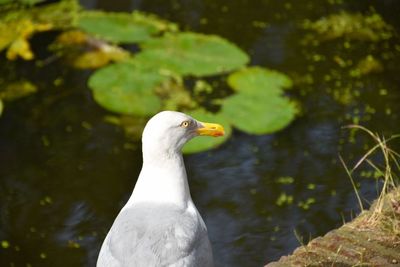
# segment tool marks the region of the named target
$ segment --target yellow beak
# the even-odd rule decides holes
[[[223,126],[219,124],[211,123],[199,122],[201,125],[201,127],[196,130],[197,133],[202,136],[211,136],[215,137],[222,136],[225,134]]]

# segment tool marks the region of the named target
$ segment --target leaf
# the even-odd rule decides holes
[[[189,90],[184,85],[183,81],[179,81],[175,79],[170,79],[170,80],[161,84],[161,86],[157,86],[156,93],[162,100],[163,104],[161,109],[168,110],[190,110],[195,109],[198,105],[197,103],[191,95]]]
[[[131,43],[140,42],[149,39],[153,35],[160,31],[156,26],[142,19],[135,19],[134,15],[127,13],[118,13],[95,11],[84,11],[86,12],[81,12],[78,18],[78,27],[87,32],[105,40],[117,43]]]
[[[15,0],[0,0],[0,5],[2,5],[10,3],[14,1]]]
[[[89,79],[89,86],[93,91],[96,102],[108,110],[119,113],[137,115],[151,115],[159,111],[161,104],[160,100],[153,92],[156,87],[168,78],[156,72],[142,69],[129,62],[121,62],[103,68],[95,72]]]
[[[150,25],[157,29],[159,31],[161,31],[166,32],[164,31],[176,32],[179,30],[178,25],[169,21],[158,18],[157,16],[153,14],[148,14],[143,12],[137,11],[133,11],[132,15],[137,23],[145,24]]]
[[[73,67],[80,69],[94,69],[99,68],[106,65],[112,61],[119,61],[129,56],[129,55],[122,50],[121,51],[117,50],[106,50],[100,49],[95,51],[90,51],[80,54],[72,60]]]
[[[208,112],[202,109],[198,109],[186,113],[191,116],[197,120],[205,122],[212,122],[217,123],[223,125],[225,131],[225,135],[221,137],[200,136],[193,139],[186,144],[183,149],[183,153],[195,153],[208,150],[216,147],[225,142],[231,135],[232,129],[229,123],[225,117],[218,113],[216,114]]]
[[[9,46],[14,40],[18,38],[18,32],[14,29],[17,27],[16,24],[9,25],[11,24],[9,22],[8,24],[2,23],[0,21],[0,51],[1,51]]]
[[[14,60],[20,57],[26,60],[31,60],[34,56],[29,44],[28,40],[33,34],[37,32],[48,31],[52,29],[52,25],[47,23],[37,23],[28,19],[22,19],[14,21],[9,21],[6,23],[0,21],[0,51],[8,46],[9,47],[6,54],[7,59]]]
[[[4,108],[2,100],[0,98],[0,116],[1,116]]]
[[[249,61],[248,55],[235,45],[220,37],[212,35],[207,35],[188,32],[176,34],[166,34],[164,37],[151,39],[145,42],[141,46],[143,51],[136,55],[135,60],[140,64],[150,66],[154,68],[160,68],[169,70],[178,74],[199,76],[214,75],[234,70],[243,66]]]
[[[22,38],[18,38],[12,42],[9,47],[6,54],[7,59],[12,60],[16,60],[18,56],[24,59],[25,60],[32,60],[34,57],[33,53],[31,50],[29,42],[26,39]]]
[[[88,35],[82,31],[78,30],[68,30],[70,31],[65,31],[59,34],[54,42],[52,43],[50,48],[54,50],[54,49],[58,49],[62,48],[66,46],[84,46],[97,45],[98,42],[97,39],[92,38]]]
[[[49,47],[50,50],[65,58],[67,62],[71,64],[74,68],[83,69],[98,68],[108,64],[112,61],[117,62],[130,58],[130,53],[122,48],[118,46],[110,44],[102,40],[97,39],[79,30],[72,30],[61,33]]]
[[[294,118],[297,111],[295,105],[289,101],[286,97],[281,96],[283,92],[282,89],[292,87],[292,80],[287,76],[279,72],[258,67],[251,67],[235,72],[228,77],[228,84],[238,93],[232,96],[227,98],[222,101],[222,113],[234,126],[243,131],[252,134],[263,134],[275,132],[287,126]]]
[[[228,79],[228,83],[235,91],[240,92],[254,94],[258,94],[262,93],[268,95],[280,95],[282,92],[282,88],[289,88],[292,86],[292,82],[290,78],[284,74],[277,71],[267,69],[259,67],[250,67],[236,72],[229,75]]]
[[[224,117],[229,118],[229,122],[231,122],[233,126],[244,132],[251,134],[265,134],[275,132],[284,128],[293,120],[297,111],[295,105],[286,98],[285,97],[238,93],[225,99],[223,102],[221,112]]]
[[[31,17],[36,22],[42,24],[51,24],[54,29],[64,30],[69,29],[76,26],[76,24],[78,13],[80,14],[81,10],[81,6],[79,5],[79,1],[73,0],[63,0],[56,3],[47,4],[38,6],[33,8],[26,9],[26,13],[23,17]]]
[[[17,99],[25,97],[37,92],[37,86],[32,83],[29,81],[18,81],[6,85],[1,88],[0,93],[0,99],[4,100],[5,101],[10,101],[17,100]]]
[[[19,2],[21,2],[23,4],[27,5],[32,6],[39,3],[46,1],[44,0],[19,0]]]

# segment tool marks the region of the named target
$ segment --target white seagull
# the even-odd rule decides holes
[[[181,149],[187,141],[198,135],[217,136],[224,136],[224,128],[219,124],[199,122],[184,113],[169,111],[164,111],[157,114],[148,121],[143,132],[142,139],[143,165],[132,195],[115,220],[102,245],[97,262],[97,267],[119,267],[188,266],[208,267],[213,265],[212,251],[205,224],[191,198]]]

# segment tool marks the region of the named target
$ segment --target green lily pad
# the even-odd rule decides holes
[[[153,14],[150,14],[138,11],[133,11],[132,15],[137,23],[149,25],[157,29],[157,31],[165,32],[167,31],[172,32],[176,32],[179,30],[179,26],[175,23],[162,19]]]
[[[285,97],[277,96],[270,96],[238,93],[225,99],[223,102],[221,112],[224,117],[229,118],[230,123],[241,131],[251,134],[263,134],[272,133],[282,129],[288,125],[294,119],[297,112],[296,106]]]
[[[0,0],[0,5],[7,4],[12,2],[15,0]]]
[[[248,55],[235,45],[224,39],[218,36],[201,34],[188,32],[176,34],[168,34],[161,38],[156,38],[148,40],[141,45],[143,51],[136,55],[135,59],[139,64],[150,66],[157,68],[166,69],[178,74],[199,76],[214,75],[231,71],[244,66],[249,60]]]
[[[154,89],[160,84],[168,78],[156,72],[142,69],[129,62],[123,62],[110,65],[95,72],[89,79],[89,86],[93,91],[95,101],[108,110],[119,113],[144,116],[145,115],[151,115],[159,111],[161,104],[160,100],[154,93]]]
[[[39,3],[46,1],[44,0],[20,0],[21,3],[27,5],[32,6]]]
[[[228,84],[238,93],[222,101],[222,114],[237,128],[245,132],[252,134],[263,134],[275,132],[287,126],[294,118],[297,111],[295,105],[282,95],[284,88],[288,88],[292,86],[292,82],[289,77],[279,72],[258,67],[249,67],[231,74],[228,78]]]
[[[235,91],[240,92],[254,94],[259,94],[261,93],[269,95],[277,95],[281,94],[283,88],[289,88],[292,86],[292,82],[290,78],[284,74],[277,71],[267,69],[259,67],[250,67],[236,72],[229,75],[228,79],[228,83]]]
[[[218,113],[214,114],[206,111],[202,109],[198,109],[186,113],[199,121],[217,123],[223,125],[225,131],[225,135],[221,137],[217,137],[203,136],[196,137],[188,142],[183,148],[183,152],[188,154],[195,153],[208,150],[216,147],[225,142],[230,136],[232,132],[232,128],[225,117]]]
[[[137,20],[133,14],[125,13],[118,13],[94,11],[86,11],[80,13],[78,19],[78,27],[88,33],[111,42],[120,43],[131,43],[140,42],[148,39],[153,35],[159,32],[159,29],[154,25],[150,23],[147,23],[143,20]]]

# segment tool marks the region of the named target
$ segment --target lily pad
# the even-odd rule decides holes
[[[116,62],[128,59],[130,57],[130,53],[119,46],[110,44],[108,42],[95,38],[92,36],[79,30],[72,30],[61,33],[49,47],[50,50],[65,58],[67,62],[77,69],[84,69],[99,68],[112,62]]]
[[[39,3],[46,1],[44,0],[20,0],[21,3],[27,5],[32,6]]]
[[[249,60],[248,55],[235,45],[224,39],[218,36],[201,34],[188,32],[176,34],[166,34],[164,37],[151,39],[145,42],[141,46],[143,51],[136,55],[135,60],[140,64],[169,70],[178,74],[199,76],[214,75],[231,71],[244,66]]]
[[[259,67],[250,67],[236,72],[229,75],[228,79],[228,83],[235,91],[245,93],[254,94],[258,94],[262,93],[268,95],[280,95],[283,88],[289,88],[292,86],[292,82],[290,78],[284,74],[277,71],[267,69]]]
[[[231,124],[242,131],[251,134],[264,134],[276,132],[286,127],[294,119],[297,112],[296,106],[285,97],[273,96],[274,97],[246,94],[236,94],[224,100],[222,107],[222,113],[227,119],[228,117]]]
[[[272,133],[282,129],[288,125],[295,117],[297,111],[296,106],[285,97],[277,96],[267,96],[252,94],[247,94],[239,93],[229,97],[223,101],[222,110],[221,112],[224,117],[229,118],[230,123],[241,131],[251,134],[263,134]]]
[[[153,14],[150,14],[139,11],[133,11],[132,15],[135,21],[140,24],[144,24],[149,25],[157,29],[157,31],[165,32],[169,31],[170,32],[176,32],[180,29],[179,28],[177,24],[160,18]]]
[[[232,132],[232,129],[229,123],[225,117],[218,113],[214,114],[201,109],[185,112],[194,118],[199,121],[217,123],[223,125],[225,131],[225,135],[221,137],[215,137],[203,136],[197,137],[188,142],[183,148],[183,153],[195,153],[208,150],[216,147],[225,142],[230,136]]]
[[[100,69],[93,74],[89,80],[89,86],[93,91],[95,101],[108,110],[119,113],[143,116],[146,115],[151,115],[159,111],[161,105],[161,101],[154,93],[154,89],[160,84],[168,78],[155,71],[144,70],[128,62],[120,62]]]
[[[157,87],[156,92],[157,96],[159,96],[163,104],[162,109],[167,110],[182,110],[195,109],[198,105],[194,98],[191,95],[189,91],[185,87],[183,81],[179,81],[172,79],[168,81],[163,83]]]
[[[105,40],[117,43],[131,43],[140,42],[149,39],[153,35],[159,32],[159,30],[154,24],[146,23],[143,19],[137,20],[131,13],[118,13],[94,11],[84,11],[86,12],[81,12],[78,18],[78,27],[88,33],[92,34],[97,37],[105,39]]]
[[[222,103],[222,114],[227,118],[232,125],[245,132],[252,134],[263,134],[275,132],[287,126],[294,118],[297,111],[295,105],[282,95],[282,89],[292,87],[292,80],[287,76],[279,72],[258,67],[251,67],[235,72],[228,77],[228,84],[238,93],[223,100]]]
[[[93,69],[101,67],[108,64],[112,61],[116,62],[128,57],[130,55],[125,51],[113,46],[108,46],[109,49],[101,49],[94,51],[90,51],[80,54],[71,62],[74,67],[80,69]]]

